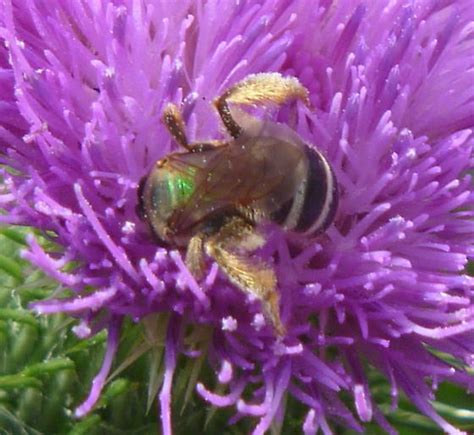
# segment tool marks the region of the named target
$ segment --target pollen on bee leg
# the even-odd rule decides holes
[[[266,294],[264,300],[262,301],[262,305],[264,313],[271,322],[278,336],[284,336],[286,333],[286,329],[281,321],[279,309],[279,295],[274,289]]]
[[[275,73],[263,73],[251,75],[228,90],[223,96],[228,102],[236,104],[263,104],[267,103],[282,104],[291,99],[301,99],[305,104],[309,105],[308,90],[294,77],[286,77],[274,72]]]
[[[243,249],[247,251],[254,251],[259,248],[260,248],[265,245],[266,241],[264,237],[253,230],[252,232],[243,238],[242,239],[239,243],[239,248]]]
[[[250,297],[256,299],[261,303],[264,314],[272,325],[279,336],[285,335],[285,329],[280,321],[279,309],[279,296],[276,290],[277,280],[274,272],[270,265],[259,259],[234,252],[233,247],[242,248],[242,243],[247,237],[253,238],[253,230],[249,230],[248,226],[243,220],[234,220],[222,228],[219,232],[204,243],[206,253],[215,260],[231,281]],[[258,233],[252,243],[255,244],[259,237]],[[239,233],[240,237],[236,238],[235,234]]]
[[[242,128],[235,118],[235,111],[230,109],[229,104],[246,105],[259,105],[272,104],[281,105],[286,102],[293,99],[299,99],[309,106],[308,90],[294,77],[289,76],[285,77],[278,73],[262,73],[250,75],[245,79],[230,88],[213,102],[219,114],[224,125],[232,137],[237,138],[242,132]]]
[[[203,239],[202,235],[198,234],[190,239],[187,249],[186,254],[185,263],[188,268],[192,274],[196,279],[200,279],[202,277],[204,269],[203,252]]]

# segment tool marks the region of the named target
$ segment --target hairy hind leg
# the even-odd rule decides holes
[[[280,320],[279,301],[279,295],[277,291],[277,279],[271,266],[262,260],[245,254],[262,245],[263,241],[262,236],[256,232],[254,228],[241,218],[235,217],[223,226],[219,231],[204,242],[206,253],[216,261],[219,266],[226,274],[230,280],[244,292],[253,296],[261,302],[265,317],[269,320],[277,334],[282,337],[285,333],[285,328]],[[239,250],[245,252],[235,252]]]
[[[260,73],[258,74],[250,75],[230,88],[214,101],[216,107],[224,125],[232,137],[236,138],[242,133],[242,127],[237,123],[232,115],[229,104],[250,105],[258,105],[273,104],[280,105],[291,99],[301,99],[305,104],[309,105],[308,92],[306,88],[294,77],[290,76],[285,77],[278,73]]]

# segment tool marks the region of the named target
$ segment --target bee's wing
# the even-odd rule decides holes
[[[230,201],[227,195],[223,195],[218,187],[219,183],[217,181],[222,168],[222,162],[227,158],[229,145],[225,144],[202,152],[173,154],[168,157],[167,169],[176,173],[182,174],[184,178],[192,173],[193,187],[193,192],[184,205],[175,210],[169,221],[169,226],[179,233],[185,231],[195,224],[201,221],[214,211],[218,211],[224,208]]]
[[[195,187],[193,193],[184,206],[176,211],[171,220],[171,225],[177,230],[183,230],[219,211],[239,206],[261,208],[268,213],[277,209],[294,195],[296,185],[300,181],[304,166],[303,152],[296,146],[271,138],[248,138],[232,144],[228,144],[198,153],[184,153],[171,156],[169,163],[172,170],[185,171],[190,167],[194,168],[194,177]]]

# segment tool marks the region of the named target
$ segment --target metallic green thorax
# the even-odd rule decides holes
[[[154,205],[156,207],[165,207],[165,209],[173,210],[185,204],[195,191],[196,185],[194,178],[194,168],[187,168],[186,172],[179,172],[162,169],[157,172],[157,177],[153,187]]]
[[[185,177],[181,174],[174,176],[170,174],[167,178],[166,182],[167,186],[168,194],[172,204],[177,205],[185,203],[192,195],[195,189],[195,184],[193,179],[189,177]]]

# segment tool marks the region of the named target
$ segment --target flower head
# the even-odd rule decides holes
[[[365,366],[373,366],[390,381],[394,408],[401,389],[419,409],[450,433],[460,433],[436,413],[430,405],[437,383],[446,379],[472,389],[474,380],[465,370],[474,367],[474,282],[464,271],[474,247],[474,191],[469,171],[473,169],[474,45],[473,11],[469,0],[447,1],[340,2],[299,0],[146,2],[28,1],[1,0],[0,35],[6,47],[0,51],[0,161],[13,169],[2,171],[5,185],[0,204],[6,211],[0,221],[37,227],[48,233],[62,250],[46,253],[32,237],[24,256],[73,292],[73,297],[47,300],[34,306],[39,313],[68,312],[81,319],[75,333],[85,337],[108,328],[108,352],[87,400],[75,412],[82,416],[94,406],[109,372],[118,343],[121,320],[127,316],[137,321],[161,312],[166,317],[165,371],[159,396],[164,433],[170,433],[171,384],[179,353],[195,355],[188,347],[187,325],[212,326],[206,358],[218,371],[216,382],[228,392],[221,396],[199,382],[196,389],[206,401],[218,407],[235,406],[235,420],[247,415],[259,418],[254,433],[262,433],[284,417],[285,397],[291,396],[308,408],[303,425],[304,433],[329,432],[328,419],[361,431],[363,422],[374,420],[389,432],[394,432],[372,397]],[[310,238],[296,248],[292,236],[275,228],[261,254],[274,258],[281,297],[281,315],[289,333],[283,340],[276,340],[257,303],[248,300],[211,264],[203,281],[196,281],[184,264],[182,251],[158,246],[136,214],[138,181],[157,160],[176,148],[159,119],[167,102],[181,103],[190,138],[211,139],[220,137],[217,119],[208,102],[247,74],[271,70],[298,77],[309,90],[313,111],[298,106],[295,113],[285,109],[276,115],[309,143],[317,147],[331,160],[342,194],[335,224],[322,236]],[[439,352],[451,355],[460,363],[452,365],[439,357]],[[351,395],[353,406],[341,400],[340,391]],[[72,272],[63,269],[71,260],[79,264]]]

